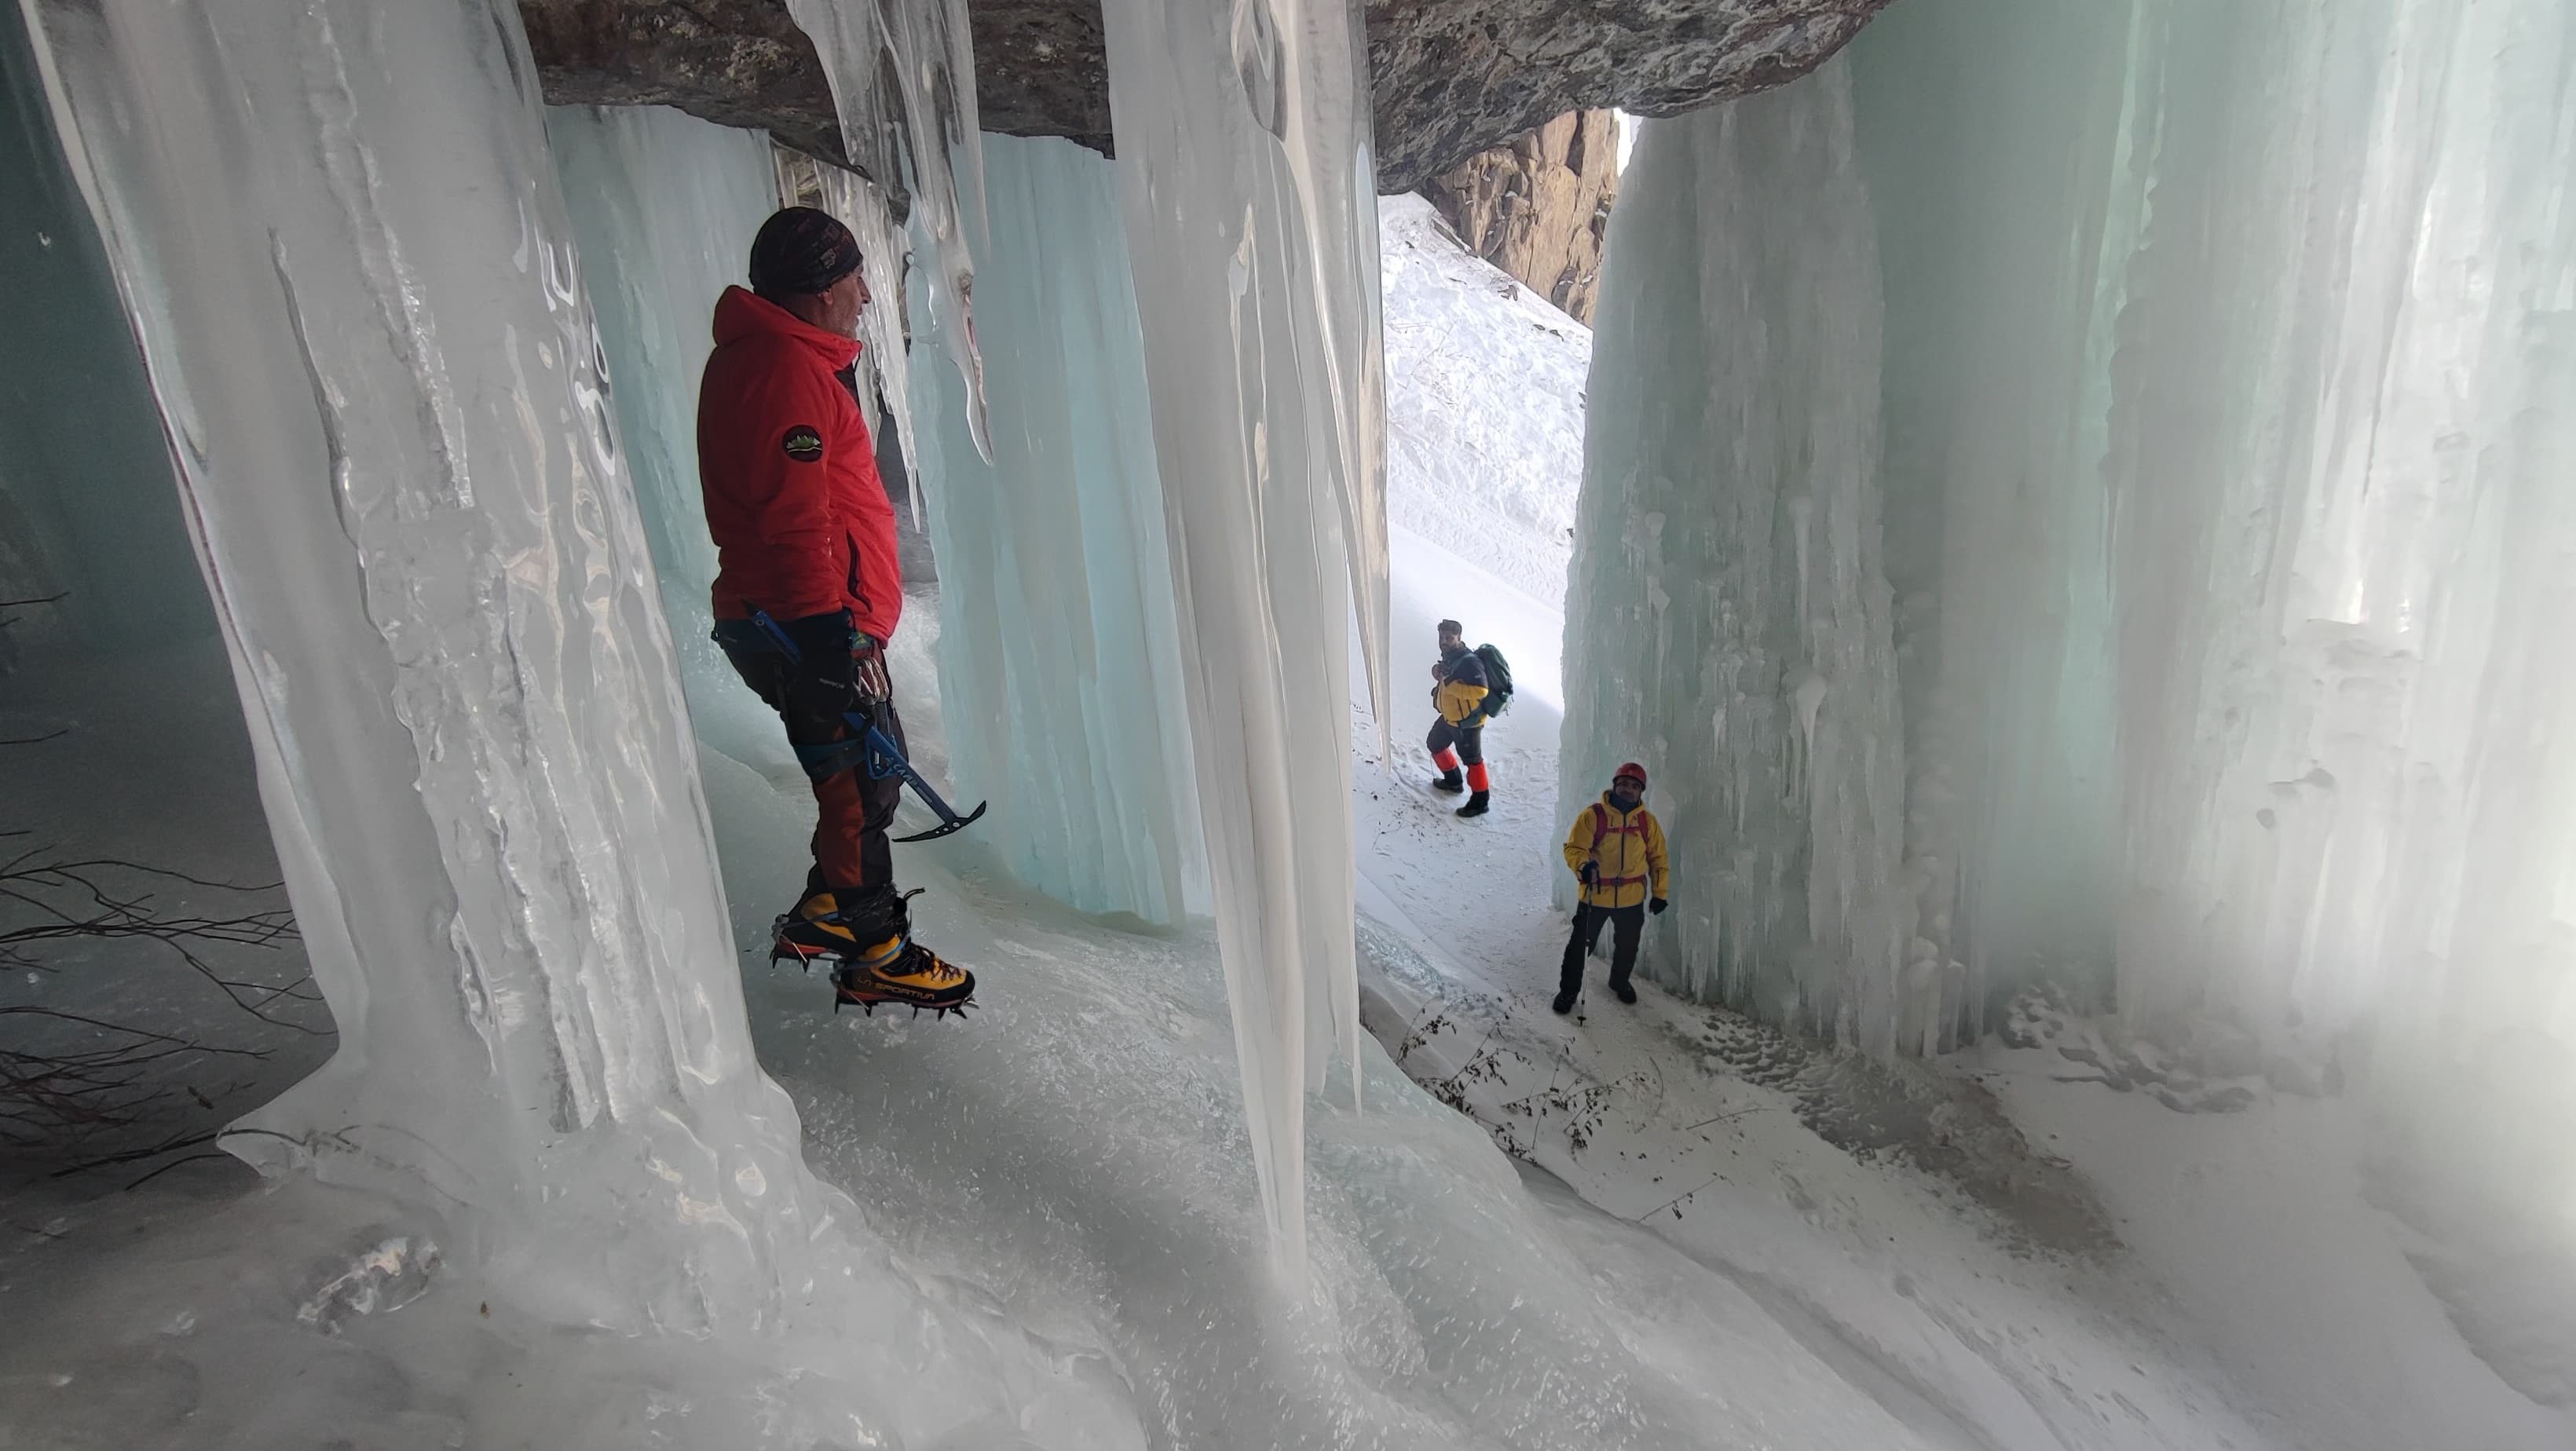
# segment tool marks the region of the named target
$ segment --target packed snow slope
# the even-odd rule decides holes
[[[1463,249],[1430,203],[1411,195],[1380,199],[1380,227],[1388,388],[1388,514],[1393,524],[1478,562],[1521,592],[1552,605],[1563,602],[1582,459],[1591,332],[1505,273]],[[1399,675],[1396,688],[1409,699],[1410,685]]]

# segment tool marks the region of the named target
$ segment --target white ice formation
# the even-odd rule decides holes
[[[1897,1047],[1930,1051],[1976,1029],[2018,987],[2044,981],[2153,1035],[2236,1034],[2249,1070],[2361,1080],[2445,1199],[2489,1193],[2520,1223],[2576,1200],[2576,914],[2576,702],[2562,643],[2576,634],[2576,329],[2576,12],[2557,0],[2227,6],[2159,0],[2086,7],[2017,3],[1893,8],[1850,48],[1847,73],[1649,128],[1611,236],[1569,646],[1565,787],[1585,793],[1620,753],[1663,765],[1681,897],[1652,940],[1657,974],[1678,983],[1820,1002],[1893,1002]],[[1726,922],[1760,874],[1784,869],[1809,906],[1803,933]],[[1838,743],[1903,715],[1905,758],[1833,759]],[[1892,867],[1901,763],[1905,902],[1858,892]],[[1696,408],[1717,427],[1629,430],[1611,421]],[[1773,245],[1782,212],[1816,228],[1794,255]],[[1727,630],[1780,642],[1763,654],[1711,633],[1708,591]],[[1890,1024],[1863,1014],[1856,1037],[1884,1052]],[[1872,560],[1870,503],[1885,520],[1884,558]],[[1758,188],[1762,207],[1729,208],[1727,188]]]
[[[993,462],[976,457],[964,388],[937,360],[946,321],[915,299],[917,456],[927,479],[929,532],[943,577],[938,661],[952,775],[993,807],[979,829],[1020,879],[1080,909],[1167,924],[1207,907],[1206,870],[1189,755],[1180,650],[1138,319],[1112,163],[1067,141],[986,138],[989,238],[975,323],[989,386]]]
[[[1166,514],[1197,784],[1257,1169],[1281,1264],[1291,1283],[1303,1283],[1302,1092],[1320,1085],[1332,1043],[1354,1058],[1360,1026],[1354,962],[1347,637],[1355,598],[1382,721],[1387,597],[1374,198],[1360,11],[1342,0],[1252,0],[1229,9],[1172,0],[1115,0],[1104,8],[1113,124]]]
[[[102,230],[178,463],[182,499],[248,715],[260,786],[305,947],[341,1033],[330,1064],[229,1132],[224,1145],[254,1162],[386,1192],[440,1216],[445,1250],[487,1265],[530,1312],[626,1332],[768,1325],[796,1295],[822,1198],[803,1168],[793,1107],[754,1064],[676,664],[623,464],[515,6],[211,0],[195,5],[28,6],[47,43],[50,99]]]
[[[849,161],[884,193],[907,188],[915,226],[930,237],[938,264],[927,279],[969,402],[968,418],[978,451],[991,458],[983,373],[972,323],[976,248],[984,225],[982,144],[966,0],[789,0],[789,12],[815,44],[834,95]],[[898,293],[880,290],[877,295],[890,304]]]

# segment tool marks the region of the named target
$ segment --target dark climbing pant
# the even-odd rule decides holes
[[[818,823],[812,842],[814,868],[808,879],[808,894],[818,890],[891,892],[893,878],[889,831],[900,803],[903,786],[901,778],[872,779],[863,767],[855,765],[811,784],[818,808]],[[790,668],[785,656],[733,631],[734,639],[720,626],[717,640],[744,681],[781,717],[791,746],[821,745],[848,739],[852,732],[844,719],[825,717],[799,709],[787,690]],[[901,750],[906,742],[900,719],[890,700],[883,705],[880,726]]]
[[[1445,720],[1436,720],[1425,742],[1435,763],[1445,772],[1455,772],[1464,766],[1466,783],[1476,793],[1490,790],[1490,777],[1483,759],[1481,745],[1482,717],[1470,717],[1470,724],[1454,725]]]
[[[1580,906],[1561,966],[1560,993],[1566,996],[1578,995],[1582,982],[1585,962],[1605,921],[1613,927],[1613,954],[1609,982],[1614,989],[1629,984],[1635,962],[1647,907],[1642,903],[1624,907]]]
[[[1425,742],[1436,762],[1454,747],[1458,760],[1464,765],[1474,765],[1483,763],[1481,743],[1482,723],[1464,726],[1453,725],[1445,720],[1437,720]]]

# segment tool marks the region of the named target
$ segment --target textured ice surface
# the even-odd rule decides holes
[[[1710,359],[1675,353],[1661,391],[1698,399],[1723,380],[1739,416],[1719,437],[1625,435],[1607,422],[1622,359],[1666,341],[1655,317],[1599,330],[1589,489],[1672,476],[1666,506],[1585,512],[1579,553],[1622,539],[1705,540],[1822,494],[1802,470],[1736,471],[1733,460],[1778,434],[1866,475],[1873,404],[1885,439],[1874,489],[1887,522],[1884,577],[1900,608],[1857,641],[1871,681],[1822,670],[1815,769],[1854,686],[1903,690],[1906,877],[1919,925],[1903,949],[1898,1041],[1928,1050],[1977,1027],[2015,987],[2044,980],[2170,1050],[2235,1058],[2229,1075],[2352,1086],[2377,1122],[2376,1195],[2426,1237],[2419,1270],[2496,1373],[2534,1397],[2565,1397],[2567,1332],[2535,1329],[2530,1284],[2575,1282],[2576,940],[2565,898],[2576,855],[2576,699],[2560,656],[2576,617],[2576,498],[2564,485],[2576,444],[2575,12],[2548,0],[2245,7],[2165,0],[2076,8],[2033,3],[1895,9],[1848,53],[1852,127],[1832,77],[1649,131],[1613,230],[1610,285],[1628,297],[1705,294],[1780,214],[1818,219],[1806,249],[1744,279],[1761,295],[1834,298],[1884,335],[1879,366],[1844,323],[1768,334],[1767,346],[1833,348],[1840,388],[1793,364],[1726,377]],[[1784,863],[1810,905],[1799,995],[1861,992],[1887,968],[1872,899],[1853,896],[1838,923],[1814,913],[1829,867],[1859,859],[1847,818],[1812,813],[1799,725],[1742,802],[1675,821],[1683,892],[1726,900],[1748,864]],[[1641,578],[1580,578],[1569,632],[1570,700],[1636,667],[1672,668],[1652,610],[1685,583],[1646,556]],[[1809,117],[1812,163],[1773,174],[1760,215],[1687,214],[1662,199],[1674,156],[1791,113]],[[1637,681],[1605,690],[1654,765],[1714,731],[1710,704]],[[1700,667],[1737,671],[1761,721],[1795,718],[1816,677],[1741,649]],[[1685,903],[1652,936],[1659,976],[1708,980]],[[1838,550],[1808,556],[1807,598],[1840,567]],[[1582,752],[1612,749],[1569,720],[1568,781]],[[1753,620],[1791,616],[1775,587]],[[1753,600],[1754,559],[1726,572]],[[1712,332],[1716,358],[1755,344]]]
[[[742,281],[752,238],[777,203],[771,146],[763,133],[720,127],[668,108],[551,107],[546,113],[546,130],[598,323],[618,431],[660,586],[661,605],[678,649],[697,669],[719,663],[709,633],[716,554],[703,524],[694,434],[698,379],[709,349],[713,303],[726,285]]]
[[[75,169],[90,190],[178,457],[183,498],[249,717],[264,801],[306,948],[342,1035],[329,1065],[235,1128],[224,1144],[258,1163],[385,1191],[449,1218],[448,1252],[515,1269],[522,1304],[620,1329],[748,1326],[770,1320],[802,1276],[819,1197],[800,1165],[793,1108],[753,1064],[672,651],[599,374],[600,362],[513,7],[227,1],[182,9],[142,4],[42,11]]]
[[[1676,856],[1675,907],[1656,922],[1649,973],[1695,996],[1755,1006],[1767,1016],[1885,1053],[1895,1048],[1912,905],[1901,888],[1903,772],[1887,589],[1880,561],[1876,376],[1880,349],[1874,236],[1852,153],[1849,79],[1830,65],[1812,81],[1646,129],[1613,230],[1589,390],[1590,427],[1572,567],[1560,800],[1568,811],[1596,796],[1619,761],[1643,760]]]
[[[975,321],[990,390],[992,463],[976,456],[965,389],[939,358],[945,322],[915,294],[917,456],[928,483],[929,531],[942,571],[939,671],[951,769],[964,789],[993,803],[979,830],[1020,879],[1078,908],[1167,924],[1208,905],[1169,564],[1135,299],[1112,163],[1067,141],[986,137],[990,237]]]
[[[1302,1094],[1320,1083],[1330,1045],[1356,1052],[1346,621],[1355,595],[1371,679],[1382,682],[1386,574],[1375,338],[1375,227],[1367,159],[1367,98],[1357,10],[1331,0],[1257,0],[1229,11],[1171,0],[1115,0],[1104,12],[1124,212],[1140,311],[1184,662],[1195,769],[1257,1170],[1284,1270],[1303,1280]]]
[[[991,456],[983,377],[972,324],[973,255],[983,227],[981,139],[966,0],[789,0],[789,12],[814,43],[832,88],[850,161],[883,192],[908,189],[914,225],[929,236],[938,265],[926,276],[935,309],[947,322],[947,347],[967,392],[969,425],[978,450]],[[881,204],[869,220],[882,221]],[[874,239],[862,229],[862,246]]]

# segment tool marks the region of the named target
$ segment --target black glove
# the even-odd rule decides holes
[[[1654,897],[1649,904],[1649,910],[1651,914],[1660,915],[1668,908],[1668,900],[1661,897]]]
[[[1578,870],[1578,881],[1586,887],[1597,885],[1601,873],[1597,862],[1586,862]]]

